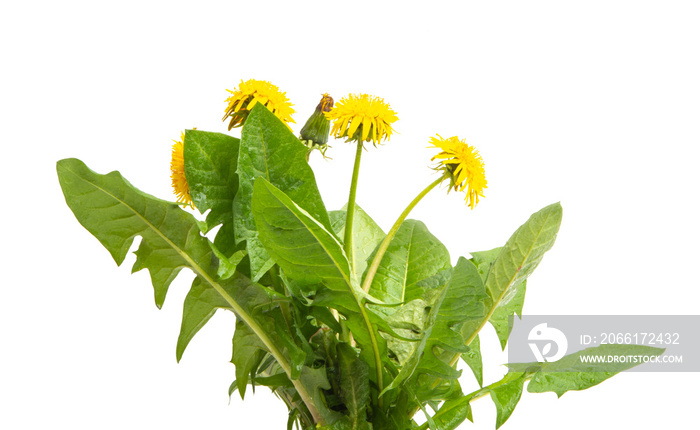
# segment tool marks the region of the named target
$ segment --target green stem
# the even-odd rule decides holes
[[[368,292],[371,286],[374,276],[375,276],[380,263],[391,241],[401,225],[411,211],[429,192],[443,181],[448,175],[447,173],[429,185],[414,198],[404,210],[398,218],[380,245],[374,258],[366,273],[365,279],[362,287],[363,291]]]
[[[350,191],[348,200],[346,216],[344,240],[344,249],[349,261],[352,274],[353,277],[356,277],[355,268],[355,258],[353,244],[353,227],[354,217],[357,186],[361,158],[363,147],[363,141],[358,141],[352,178]]]

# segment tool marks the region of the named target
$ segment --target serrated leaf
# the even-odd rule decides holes
[[[490,270],[493,264],[498,256],[501,252],[503,248],[499,247],[487,251],[471,252],[472,257],[471,261],[476,265],[478,271],[484,282],[486,282],[487,277]]]
[[[307,387],[309,395],[318,409],[320,415],[326,423],[330,423],[335,422],[340,419],[342,415],[335,411],[327,408],[323,392],[332,389],[327,377],[327,371],[325,367],[313,368],[305,366],[301,372],[300,379],[304,386]]]
[[[226,280],[216,280],[216,265],[212,263],[212,251],[208,240],[201,235],[197,220],[174,204],[153,197],[136,189],[117,172],[101,175],[90,170],[78,159],[65,159],[57,163],[58,176],[67,203],[80,223],[97,238],[110,253],[118,264],[122,263],[135,236],[142,236],[134,269],[146,268],[150,271],[156,294],[156,303],[161,305],[170,282],[183,267],[189,267],[201,281],[200,286],[207,286],[218,292],[237,317],[248,325],[262,341],[266,348],[288,375],[300,374],[304,363],[290,347],[294,344],[287,332],[269,324],[269,315],[264,314],[277,306],[272,292],[252,282],[240,273]],[[295,388],[306,401],[311,387],[306,387],[302,381],[293,381]],[[306,403],[314,416],[319,414],[314,405]],[[215,308],[222,304],[217,298],[209,305]],[[198,313],[206,318],[210,311],[206,310]],[[194,323],[194,327],[204,324]]]
[[[556,362],[536,363],[521,363],[508,365],[510,369],[536,371],[528,385],[528,391],[533,393],[554,392],[560,397],[567,391],[586,389],[596,385],[622,371],[627,370],[643,363],[631,360],[627,362],[608,363],[584,362],[582,357],[609,356],[639,356],[656,357],[663,353],[665,349],[633,344],[625,345],[617,345],[605,344],[596,347],[588,348],[565,356]]]
[[[526,281],[523,282],[515,287],[516,291],[514,297],[507,303],[502,301],[494,310],[492,315],[489,321],[495,329],[503,350],[505,348],[508,338],[512,329],[511,318],[514,313],[521,317],[526,289]],[[499,254],[503,248],[499,247],[488,251],[476,252],[472,252],[472,257],[471,261],[476,265],[480,275],[485,282],[489,272]]]
[[[397,307],[373,306],[373,311],[383,315],[392,328],[405,337],[411,339],[420,339],[419,335],[413,334],[422,332],[432,304],[439,293],[428,291],[430,287],[437,289],[445,286],[445,282],[438,286],[431,283],[438,273],[451,270],[449,253],[443,244],[431,234],[422,222],[414,220],[405,220],[390,243],[378,267],[369,291],[372,296],[389,304],[403,304]],[[400,365],[404,365],[418,345],[416,342],[408,342],[385,335],[389,349]]]
[[[503,350],[504,350],[509,336],[512,330],[512,319],[514,314],[522,317],[522,312],[526,290],[526,285],[527,281],[523,281],[522,283],[515,287],[515,294],[509,302],[502,302],[497,306],[489,320],[496,332]]]
[[[305,357],[304,353],[295,345],[291,335],[285,327],[274,319],[274,312],[279,313],[276,303],[286,299],[273,291],[253,283],[246,277],[238,272],[232,277],[218,282],[226,292],[227,296],[238,302],[259,328],[265,330],[267,339],[276,345],[280,352],[289,358],[291,375],[297,377],[304,363]],[[218,309],[227,309],[235,312],[229,301],[225,300],[221,294],[210,285],[196,278],[184,302],[182,323],[176,351],[178,362],[187,346],[196,333],[203,327]],[[243,334],[248,335],[245,342],[259,349],[264,344],[257,334],[253,332],[248,328],[241,328],[239,334],[234,336],[234,344],[244,345],[240,342]],[[246,369],[250,370],[250,366],[244,364],[239,371],[237,366],[237,375],[241,396],[245,395],[245,387],[248,381],[246,373],[239,373]],[[233,356],[232,362],[238,366],[242,363],[248,363],[247,355],[250,351]],[[237,321],[237,332],[242,321]],[[250,335],[258,337],[257,343]]]
[[[292,388],[293,386],[291,381],[285,373],[280,373],[270,376],[262,376],[256,375],[254,379],[256,385],[260,385],[265,386],[272,388],[283,387]]]
[[[444,360],[441,353],[443,351],[459,354],[469,351],[460,332],[462,325],[471,320],[482,318],[485,311],[483,301],[485,295],[483,283],[474,264],[462,257],[453,270],[448,271],[449,275],[438,297],[433,304],[425,326],[423,336],[412,354],[396,377],[385,391],[396,388],[407,379],[411,378],[414,386],[418,384],[419,376],[425,374],[440,378],[451,379],[459,377],[460,373]]]
[[[362,276],[368,264],[367,260],[375,249],[381,242],[385,234],[369,215],[359,206],[355,204],[355,211],[353,221],[353,241],[354,255],[356,260],[355,265],[357,274]],[[328,212],[333,232],[340,238],[344,238],[346,216],[347,212],[345,207],[341,210]]]
[[[367,429],[370,427],[366,420],[366,409],[369,402],[370,395],[369,376],[369,368],[367,364],[359,358],[355,349],[344,343],[339,343],[337,347],[338,362],[340,375],[339,380],[340,394],[347,409],[347,412],[350,419],[350,429]]]
[[[239,146],[240,140],[224,134],[194,130],[186,130],[184,142],[184,159],[185,173],[193,203],[201,213],[211,210],[207,216],[207,231],[220,223],[233,223],[232,204],[238,188],[238,182],[236,174]]]
[[[201,278],[197,277],[193,282],[191,287],[185,299],[183,307],[183,315],[180,332],[177,342],[176,353],[176,358],[179,363],[187,346],[195,335],[210,319],[215,313],[217,309],[230,309],[230,307],[221,295],[214,289],[203,284]]]
[[[509,372],[500,380],[472,393],[466,395],[462,395],[446,400],[439,408],[433,419],[438,430],[451,430],[456,428],[466,419],[472,420],[472,412],[470,402],[489,393],[497,409],[497,417],[496,428],[499,428],[510,417],[522,394],[524,383],[527,379],[528,374],[524,372]],[[428,425],[423,425],[420,429],[425,429]]]
[[[252,372],[260,363],[266,353],[266,349],[264,345],[253,331],[243,322],[237,321],[232,343],[233,344],[232,357],[231,361],[235,367],[236,379],[237,387],[242,399],[244,399],[247,385]]]
[[[110,253],[117,264],[121,265],[135,237],[140,235],[143,239],[136,253],[137,259],[133,267],[134,272],[145,268],[149,270],[155,293],[156,305],[160,308],[164,301],[169,285],[183,267],[195,265],[208,268],[211,264],[211,251],[194,218],[174,204],[161,200],[137,190],[116,171],[103,176],[92,171],[78,159],[65,159],[57,163],[58,176],[67,203],[80,223],[97,238]]]
[[[562,218],[562,209],[560,203],[555,203],[544,208],[532,215],[525,224],[518,228],[505,245],[499,254],[490,270],[485,284],[487,292],[495,304],[506,303],[515,296],[515,288],[528,278],[537,266],[546,252],[553,246]]]
[[[325,426],[316,427],[316,430],[352,430],[351,423],[349,417],[344,416],[340,419],[332,424]]]
[[[512,414],[521,397],[526,376],[526,373],[508,373],[502,380],[495,384],[489,385],[489,392],[497,410],[496,429],[500,428]]]
[[[349,263],[339,242],[324,226],[293,201],[287,195],[263,178],[258,178],[254,185],[252,207],[259,234],[259,238],[275,261],[284,271],[287,276],[297,282],[309,285],[319,284],[325,286],[329,293],[324,296],[329,300],[326,304],[342,312],[347,312],[347,323],[358,343],[362,342],[362,354],[370,354],[373,359],[367,361],[375,372],[373,379],[377,382],[381,379],[382,366],[380,361],[387,360],[385,346],[374,325],[384,322],[363,305],[364,294],[350,274]],[[316,301],[321,298],[323,290],[316,294]]]
[[[231,256],[227,256],[219,250],[214,244],[210,244],[213,252],[219,261],[217,272],[218,278],[224,280],[229,278],[234,275],[240,262],[245,258],[246,254],[244,250],[235,251]]]
[[[267,247],[268,251],[289,278],[308,285],[323,284],[329,289],[337,291],[351,291],[353,288],[348,261],[338,240],[320,223],[294,202],[287,195],[263,178],[259,178],[254,185],[252,208],[256,222],[259,238]]]
[[[480,348],[480,342],[478,334],[469,345],[469,351],[461,354],[461,358],[465,361],[472,371],[480,387],[483,387],[483,363]]]
[[[395,311],[389,312],[385,308],[382,313],[381,307],[373,306],[372,308],[383,314],[385,319],[389,326],[393,328],[395,332],[404,338],[411,339],[411,341],[407,341],[388,335],[382,336],[386,339],[388,349],[399,365],[403,366],[413,352],[424,331],[425,325],[430,313],[431,304],[421,299],[417,299],[398,307]]]
[[[432,417],[433,427],[437,430],[452,430],[457,428],[465,420],[473,421],[471,405],[470,404],[472,397],[464,397],[464,396],[457,399],[447,400],[438,410],[436,414]],[[423,430],[429,427],[428,422],[419,428]]]
[[[373,296],[386,303],[404,303],[420,298],[422,291],[416,287],[420,282],[433,276],[441,271],[451,268],[451,262],[449,253],[444,245],[434,236],[430,233],[424,223],[416,220],[405,220],[390,243],[373,279],[369,292]]]
[[[474,339],[485,323],[496,315],[494,327],[500,329],[499,338],[504,346],[510,329],[507,325],[507,318],[515,312],[520,312],[524,298],[525,288],[519,289],[520,285],[524,283],[537,266],[546,252],[553,246],[562,218],[562,209],[559,202],[546,207],[535,213],[522,225],[517,229],[502,248],[479,253],[472,253],[474,262],[480,266],[482,275],[489,268],[484,284],[488,295],[485,301],[487,311],[484,319],[465,325],[462,330],[462,334],[466,340],[467,345]],[[491,264],[491,259],[497,253],[497,257]]]
[[[251,111],[242,130],[237,170],[239,181],[239,190],[233,203],[236,242],[246,240],[251,269],[252,278],[255,282],[270,268],[273,263],[259,239],[256,225],[251,208],[253,188],[256,178],[263,178],[290,196],[296,203],[326,228],[330,228],[330,221],[316,184],[314,173],[306,161],[307,148],[299,140],[281,121],[261,104],[257,104]]]

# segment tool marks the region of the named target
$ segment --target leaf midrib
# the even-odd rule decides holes
[[[278,362],[292,382],[302,398],[303,399],[311,399],[311,397],[306,389],[299,380],[295,380],[291,378],[291,365],[257,323],[254,319],[252,319],[224,289],[221,285],[212,278],[183,250],[174,243],[150,222],[131,206],[116,196],[105,189],[83,178],[76,172],[69,168],[65,169],[70,171],[75,177],[99,190],[133,212],[142,222],[170,246],[187,262],[191,269],[213,287],[232,308],[235,313],[246,323],[263,342],[273,356]],[[317,418],[321,418],[313,403],[305,402],[310,411]]]
[[[344,272],[337,260],[317,235],[299,216],[297,212],[301,213],[306,212],[307,218],[311,220],[317,227],[327,232],[329,237],[339,245],[342,254],[342,248],[339,243],[332,234],[325,229],[322,224],[300,207],[285,194],[283,193],[289,200],[296,210],[289,210],[298,221],[310,232],[317,242],[331,259],[336,266],[336,268],[341,274],[349,291],[355,299],[362,318],[368,331],[375,361],[377,380],[380,393],[383,389],[383,369],[378,344],[374,330],[368,315],[363,305],[362,300],[356,293],[349,275]],[[275,195],[266,183],[265,186],[268,190],[283,206],[287,206],[284,202],[280,201],[279,197]],[[274,186],[270,183],[269,185]]]
[[[487,314],[473,334],[464,342],[468,346],[472,342],[491,317],[508,290],[513,281],[520,271],[521,270],[516,270],[510,279],[505,289],[503,289],[498,297],[498,300],[494,300],[493,304]],[[521,267],[528,258],[540,236],[547,225],[547,221],[551,215],[548,214],[541,226],[530,246],[527,253],[523,259],[523,263],[518,266]],[[459,358],[460,354],[456,354],[450,362],[450,366],[454,366]],[[486,282],[490,274],[492,267],[487,274],[487,278],[484,282],[484,285],[487,295],[489,291],[486,287]],[[494,262],[495,263],[503,252],[505,252],[505,246]]]

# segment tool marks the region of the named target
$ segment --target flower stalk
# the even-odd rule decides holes
[[[349,195],[346,216],[344,240],[344,249],[350,263],[351,270],[353,278],[357,276],[355,269],[356,266],[353,242],[353,228],[356,196],[360,165],[363,148],[363,141],[358,141]]]
[[[381,243],[366,273],[365,279],[362,288],[364,292],[369,292],[374,276],[375,276],[380,263],[389,245],[403,222],[418,203],[432,190],[450,176],[446,173],[430,184],[424,189],[413,199],[399,216]]]

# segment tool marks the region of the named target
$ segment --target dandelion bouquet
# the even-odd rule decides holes
[[[416,195],[386,234],[355,202],[361,156],[370,142],[374,147],[390,139],[398,116],[382,98],[354,94],[335,102],[326,94],[297,136],[290,130],[294,111],[285,94],[269,82],[249,80],[231,92],[224,118],[230,129],[241,127],[241,136],[187,129],[173,147],[171,171],[177,202],[161,200],[137,189],[118,173],[97,174],[76,158],[57,162],[58,177],[67,203],[80,223],[98,239],[120,265],[136,236],[142,237],[133,270],[149,269],[158,308],[162,306],[170,284],[184,267],[196,275],[185,301],[176,351],[178,361],[190,341],[219,308],[236,315],[232,357],[236,377],[229,394],[238,391],[243,398],[249,386],[268,386],[289,408],[289,425],[304,429],[454,429],[471,416],[470,401],[489,395],[497,406],[497,428],[509,418],[525,387],[532,392],[581,390],[599,383],[616,373],[573,367],[557,373],[551,363],[532,363],[512,368],[500,381],[483,385],[479,332],[488,323],[493,325],[504,348],[510,331],[509,318],[521,312],[528,277],[555,241],[563,211],[557,202],[532,215],[501,247],[460,257],[453,267],[447,248],[420,222],[407,217],[424,196],[442,184],[465,195],[466,204],[474,210],[487,187],[484,162],[476,149],[457,137],[432,137],[428,143],[437,151],[433,159],[436,179]],[[327,211],[307,159],[312,150],[326,151],[329,134],[358,146],[348,202],[344,209]],[[473,371],[480,388],[466,394],[458,382],[460,360]],[[419,411],[425,416],[421,425],[413,418]],[[639,346],[656,355],[662,351]],[[195,210],[207,217],[194,217]]]

